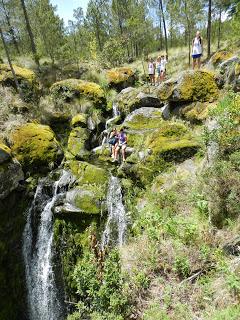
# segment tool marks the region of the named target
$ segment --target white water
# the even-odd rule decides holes
[[[102,248],[110,244],[110,242],[116,245],[121,246],[123,245],[125,238],[126,231],[127,227],[127,221],[125,209],[123,204],[122,193],[120,182],[118,178],[111,176],[109,183],[109,187],[108,191],[107,198],[108,218],[106,224],[105,229],[102,236]]]
[[[26,279],[28,294],[28,300],[29,316],[30,320],[59,320],[63,319],[61,304],[58,298],[52,262],[53,222],[53,215],[52,210],[56,200],[60,193],[58,193],[59,189],[67,184],[71,181],[71,176],[67,171],[63,171],[61,177],[53,184],[53,195],[51,199],[46,200],[46,195],[43,191],[45,180],[41,180],[38,186],[31,206],[27,214],[27,220],[23,236],[23,253],[25,265]],[[40,209],[41,213],[40,220],[37,232],[36,244],[33,243],[33,220],[35,213]]]

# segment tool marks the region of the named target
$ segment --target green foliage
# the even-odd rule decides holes
[[[92,314],[91,319],[114,319],[122,319],[120,316],[125,314],[127,310],[128,297],[124,287],[124,281],[121,269],[119,254],[116,250],[112,250],[106,258],[103,264],[103,266],[99,264],[94,255],[88,252],[84,256],[79,262],[75,268],[73,278],[76,284],[78,296],[80,303],[78,304],[79,312],[82,316]]]
[[[184,278],[188,277],[190,274],[191,270],[188,258],[184,256],[177,256],[174,263],[174,269],[176,273],[177,273],[179,277]]]

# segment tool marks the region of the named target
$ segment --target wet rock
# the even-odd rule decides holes
[[[76,115],[72,118],[71,122],[71,126],[74,127],[79,127],[86,128],[87,126],[87,115],[82,113],[80,113]]]
[[[90,135],[88,129],[79,127],[76,127],[71,131],[68,140],[68,142],[66,156],[67,160],[75,158],[79,160],[83,160],[88,158],[89,156],[89,151],[86,149],[89,149],[89,139]]]
[[[126,117],[124,123],[121,125],[128,129],[137,130],[152,129],[159,128],[162,124],[163,123],[162,112],[159,108],[147,107],[144,107],[137,109],[132,112]]]
[[[4,199],[5,198],[14,190],[19,186],[19,182],[23,180],[24,179],[24,175],[20,164],[16,159],[12,158],[11,154],[11,150],[6,146],[4,144],[0,143],[0,199]]]

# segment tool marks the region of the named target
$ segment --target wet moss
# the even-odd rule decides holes
[[[87,129],[86,128],[76,127],[71,131],[69,136],[67,149],[66,156],[67,159],[71,159],[75,158],[79,160],[81,160],[85,159],[89,157],[89,151],[87,151],[88,141],[89,137],[89,133]]]
[[[79,127],[77,126],[85,128],[87,125],[87,118],[86,114],[80,113],[76,115],[72,118],[71,122],[71,126],[74,127]]]

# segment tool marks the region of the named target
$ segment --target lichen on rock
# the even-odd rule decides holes
[[[28,123],[18,128],[18,129],[13,132],[11,136],[12,146],[12,153],[16,156],[17,160],[21,163],[25,171],[45,171],[56,166],[61,160],[63,156],[63,153],[60,146],[55,137],[54,133],[49,126],[39,124],[35,123]]]
[[[38,92],[39,88],[37,78],[35,73],[31,70],[26,68],[22,68],[18,66],[14,65],[13,66],[14,70],[20,86],[22,92],[25,100],[27,101],[31,101],[36,99],[38,95]],[[4,86],[10,86],[15,88],[15,84],[13,76],[10,67],[6,64],[0,64],[0,83]]]
[[[77,79],[66,79],[68,80],[63,80],[55,83],[51,86],[50,91],[52,95],[55,99],[62,99],[65,101],[70,102],[75,99],[83,98],[88,100],[95,104],[96,105],[102,105],[106,102],[105,97],[104,91],[101,87],[101,86],[95,83]]]
[[[218,95],[218,89],[213,74],[207,71],[199,70],[195,71],[183,71],[177,79],[171,79],[164,83],[159,87],[158,95],[161,100],[167,100],[171,102],[183,102],[206,101],[213,101],[217,99]]]
[[[136,75],[132,68],[126,67],[119,67],[121,68],[117,68],[108,70],[106,74],[109,87],[111,87],[115,88],[119,90],[123,89],[134,84],[136,80]]]
[[[77,128],[73,128],[69,135],[66,156],[67,159],[75,158],[79,160],[83,160],[89,156],[89,151],[87,151],[88,141],[89,137],[89,133],[88,129],[79,127],[75,127]]]

